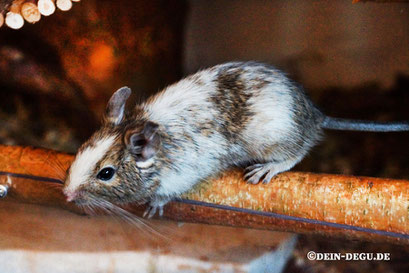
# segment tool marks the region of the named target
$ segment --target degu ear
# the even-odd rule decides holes
[[[156,123],[148,121],[145,125],[142,131],[128,130],[125,135],[125,143],[132,153],[138,156],[140,160],[144,161],[149,159],[154,156],[157,152],[160,146],[160,137],[158,133],[158,128],[160,127]]]
[[[131,89],[127,87],[123,87],[119,89],[111,96],[111,97],[108,103],[105,114],[104,119],[105,123],[111,123],[115,125],[119,124],[122,120],[124,115],[125,105],[125,104],[127,100],[131,94]]]

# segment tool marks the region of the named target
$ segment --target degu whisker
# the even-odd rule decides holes
[[[66,177],[66,173],[67,169],[59,160],[53,160],[53,164],[48,165],[55,171],[56,178],[62,181],[64,181]]]
[[[116,217],[121,220],[125,221],[136,227],[142,231],[148,234],[155,235],[168,240],[168,237],[161,233],[153,227],[144,219],[135,215],[120,207],[106,200],[99,199],[92,197],[89,199],[91,200],[90,204],[94,207],[109,215]]]

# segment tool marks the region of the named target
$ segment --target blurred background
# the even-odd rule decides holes
[[[0,143],[10,145],[30,145],[74,153],[79,146],[98,126],[107,100],[116,89],[125,85],[134,90],[133,104],[139,102],[168,85],[197,70],[227,61],[242,60],[254,60],[272,64],[286,72],[288,76],[303,85],[312,99],[326,114],[337,117],[388,121],[409,120],[409,3],[383,1],[353,3],[348,0],[324,1],[198,0],[183,1],[101,0],[84,0],[74,4],[68,12],[57,11],[49,17],[43,17],[35,24],[26,23],[21,29],[14,30],[4,25],[0,28]],[[328,131],[325,138],[295,170],[409,179],[409,133],[365,133]],[[292,259],[287,267],[288,272],[408,272],[408,249],[404,247],[357,242],[331,241],[318,237],[301,236]],[[314,262],[305,260],[305,255],[310,249],[331,252],[391,252],[392,262]]]

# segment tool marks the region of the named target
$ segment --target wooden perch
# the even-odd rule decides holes
[[[229,171],[218,179],[201,184],[193,191],[184,195],[181,200],[174,201],[165,207],[164,216],[173,220],[285,231],[378,241],[385,241],[405,244],[409,244],[409,181],[387,179],[304,173],[288,172],[279,175],[268,184],[250,185],[244,182],[240,171]],[[64,173],[72,160],[72,156],[48,150],[6,146],[0,146],[0,183],[8,187],[8,196],[4,199],[13,199],[26,202],[58,206],[78,211],[74,205],[66,202],[61,190]],[[144,208],[130,205],[129,210],[139,214]]]

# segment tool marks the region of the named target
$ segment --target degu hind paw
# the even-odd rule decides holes
[[[253,184],[258,184],[261,179],[264,184],[265,184],[269,183],[273,177],[278,173],[275,169],[273,164],[269,163],[264,163],[266,164],[255,164],[250,166],[245,169],[246,173],[245,172],[244,178],[248,183]]]

